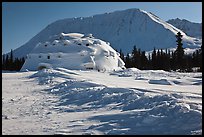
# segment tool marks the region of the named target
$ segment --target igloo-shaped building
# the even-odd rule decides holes
[[[35,48],[31,51],[31,53],[27,55],[26,60],[24,64],[21,69],[21,71],[30,70],[38,70],[44,68],[52,68],[61,67],[74,70],[82,70],[93,69],[101,71],[108,71],[121,69],[125,68],[125,64],[119,56],[119,52],[118,54],[110,45],[110,43],[97,39],[92,36],[92,34],[88,34],[86,35],[78,33],[70,33],[66,34],[62,33],[61,34],[51,37],[49,41],[42,43],[38,43]]]

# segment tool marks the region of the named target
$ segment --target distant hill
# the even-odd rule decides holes
[[[192,37],[201,38],[202,38],[202,23],[197,23],[191,22],[185,19],[181,19],[178,18],[174,19],[173,19],[166,21],[171,24],[179,29],[180,29],[188,35]]]

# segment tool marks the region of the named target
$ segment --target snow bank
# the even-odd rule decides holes
[[[46,90],[48,94],[53,94],[60,97],[59,102],[56,103],[55,110],[60,113],[69,112],[86,112],[101,109],[106,109],[113,113],[107,114],[109,115],[99,114],[90,116],[87,120],[94,121],[99,121],[99,123],[88,127],[85,131],[91,134],[94,130],[101,133],[113,135],[114,134],[138,135],[149,134],[159,135],[176,134],[194,134],[196,133],[201,134],[202,124],[202,113],[192,104],[187,104],[178,100],[184,98],[181,94],[177,93],[165,94],[160,94],[153,96],[148,96],[146,93],[151,91],[132,88],[133,89],[125,88],[111,88],[100,84],[96,84],[86,80],[78,80],[67,77],[65,82],[60,83],[56,84],[52,87]],[[48,77],[54,73],[55,79],[63,76],[64,77],[66,69],[48,71],[42,70],[32,76],[38,78],[41,84],[42,76],[44,81],[49,81]],[[141,71],[137,69],[129,69],[122,71],[117,73],[129,72],[136,73],[141,72]],[[166,84],[168,85],[166,80],[161,80],[156,81],[151,79],[151,82],[158,84]],[[158,75],[159,74],[167,75],[162,71],[157,71]],[[116,110],[121,110],[117,114],[112,112]],[[67,71],[70,76],[69,69]]]
[[[154,84],[167,85],[171,85],[170,82],[167,81],[167,79],[162,79],[156,80],[150,79],[149,82],[149,84]]]

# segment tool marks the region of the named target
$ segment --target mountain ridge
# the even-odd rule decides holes
[[[186,34],[192,37],[201,38],[202,38],[202,23],[197,23],[189,21],[185,19],[181,19],[177,18],[175,19],[171,19],[167,21],[169,23],[185,32]]]
[[[112,47],[117,50],[122,49],[126,53],[131,51],[134,45],[135,45],[142,50],[148,51],[154,48],[169,48],[176,47],[176,37],[175,39],[176,32],[180,31],[183,36],[184,46],[194,48],[198,47],[202,42],[198,39],[187,36],[184,32],[180,30],[168,23],[162,20],[157,16],[149,12],[142,10],[134,8],[135,9],[120,10],[108,13],[101,14],[97,14],[92,16],[86,17],[71,18],[61,19],[54,22],[50,24],[42,30],[26,43],[13,51],[15,57],[20,57],[24,56],[30,52],[34,48],[37,43],[42,42],[49,40],[49,37],[55,35],[62,33],[82,33],[86,34],[91,33],[102,40],[110,42]]]

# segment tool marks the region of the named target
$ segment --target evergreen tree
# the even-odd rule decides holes
[[[174,52],[172,50],[171,54],[170,63],[170,69],[175,71],[176,69],[176,57]]]
[[[185,66],[185,71],[188,72],[192,72],[192,66],[193,68],[192,62],[193,64],[192,59],[192,55],[186,55],[184,56]]]
[[[141,56],[141,69],[147,69],[148,67],[148,60],[145,54],[145,51],[142,51]]]
[[[160,69],[164,70],[165,68],[165,64],[164,66],[165,62],[165,56],[164,58],[165,54],[161,48],[160,50],[160,61],[159,59],[160,65]]]
[[[10,57],[10,62],[12,65],[13,61],[13,50],[11,48]]]
[[[152,62],[150,53],[148,53],[148,65],[147,69],[152,69]]]
[[[177,48],[175,52],[176,60],[175,64],[176,62],[176,69],[179,69],[184,70],[184,62],[183,64],[184,60],[184,48],[181,46],[183,45],[182,42],[182,36],[180,32],[178,32],[176,36],[177,40],[176,39],[177,44]]]
[[[7,53],[5,61],[5,70],[9,70],[9,55]]]
[[[135,67],[141,69],[141,50],[136,48],[136,46],[134,46],[132,52],[132,57],[131,61],[132,63],[132,67]]]
[[[9,54],[5,55],[5,54],[3,55],[2,64],[2,70],[9,70],[14,71],[12,70],[19,71],[23,65],[25,61],[25,58],[24,57],[19,59],[20,58],[17,58],[13,59],[13,51],[11,48],[10,57]]]
[[[138,58],[138,54],[137,56],[138,52],[136,46],[134,45],[132,52],[132,60],[131,58],[132,62],[131,60],[132,64],[133,67],[138,67],[138,61],[137,63]]]
[[[164,58],[165,58],[164,61],[164,69],[165,71],[169,71],[170,69],[170,50],[167,50],[166,48],[166,52]]]
[[[132,65],[131,64],[131,60],[128,52],[127,55],[125,59],[125,66],[126,68],[130,68]]]
[[[156,59],[157,61],[156,56],[156,50],[154,46],[154,49],[152,53],[152,69],[154,69],[154,71],[157,67],[157,63]]]
[[[11,48],[10,56],[7,54],[5,62],[5,70],[14,70],[13,63],[13,51]]]
[[[161,69],[161,55],[159,49],[157,50],[156,61],[156,69]]]
[[[2,65],[2,70],[6,69],[5,68],[5,54],[3,54]]]
[[[124,61],[125,60],[124,55],[121,49],[120,50],[120,58]]]
[[[142,68],[141,61],[141,51],[139,47],[137,54],[136,52],[136,68],[142,69],[140,68]]]

